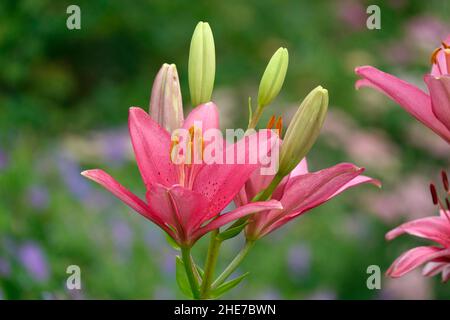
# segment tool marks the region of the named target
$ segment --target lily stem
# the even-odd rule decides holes
[[[200,299],[208,299],[213,279],[221,242],[217,237],[219,230],[217,229],[211,232],[211,238],[209,246],[206,260],[205,265],[204,275],[200,292]]]
[[[255,241],[249,240],[247,240],[244,247],[241,250],[237,255],[232,261],[214,282],[212,285],[212,288],[216,288],[226,281],[229,276],[234,272],[249,252],[254,245]]]
[[[255,129],[255,128],[261,117],[264,108],[260,106],[258,106],[255,113],[254,113],[252,118],[248,126],[247,131],[251,129]]]
[[[191,248],[189,247],[182,247],[181,249],[183,262],[188,279],[194,299],[198,299],[200,298],[199,293],[198,283],[195,277],[193,269],[191,254],[190,255]]]
[[[276,188],[280,183],[282,181],[283,177],[277,174],[273,179],[267,188],[262,192],[256,195],[252,200],[252,202],[261,201],[265,201],[271,198],[272,194]]]

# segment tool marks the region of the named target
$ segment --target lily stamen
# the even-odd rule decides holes
[[[437,48],[432,52],[431,57],[431,61],[432,65],[436,65],[436,66],[441,74],[450,74],[450,46],[448,45],[444,42],[442,42],[442,46]],[[438,59],[438,55],[442,50],[444,53],[446,67],[444,67],[443,67],[442,63],[439,63]],[[445,69],[446,68],[446,70],[442,70]]]
[[[439,208],[445,215],[449,221],[450,223],[450,202],[447,197],[447,195],[444,199],[444,203],[441,201],[439,197],[437,192],[436,187],[432,182],[430,185],[430,191],[432,198],[433,204],[438,206]],[[442,171],[441,173],[444,186],[445,189],[446,185],[448,189],[448,180],[446,180],[447,176],[445,171]]]
[[[445,191],[448,192],[449,190],[449,184],[448,177],[445,171],[443,170],[442,169],[441,174],[442,180]]]
[[[275,115],[272,115],[267,124],[266,128],[268,129],[272,129],[274,125],[275,121],[275,117],[276,119]]]
[[[271,129],[275,129],[276,130],[279,137],[281,137],[283,124],[282,118],[281,116],[277,118],[276,117],[275,115],[272,115],[267,124],[266,129],[271,130]]]
[[[277,121],[276,126],[275,126],[279,137],[281,137],[282,133],[283,125],[283,121],[281,116],[280,116]]]

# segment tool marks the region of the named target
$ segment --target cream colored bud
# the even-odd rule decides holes
[[[328,107],[328,91],[320,86],[318,86],[308,94],[299,107],[290,124],[285,135],[280,152],[280,163],[278,175],[284,176],[290,173],[307,154],[315,142],[319,134],[324,122]]]

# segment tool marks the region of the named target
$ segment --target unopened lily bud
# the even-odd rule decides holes
[[[269,105],[276,97],[280,91],[282,87],[287,72],[289,57],[287,48],[279,48],[274,54],[270,60],[267,66],[261,79],[258,94],[258,106],[263,107]]]
[[[320,86],[318,86],[308,94],[301,104],[289,125],[280,150],[280,162],[278,176],[287,176],[307,154],[315,142],[323,125],[328,107],[328,91]]]
[[[174,64],[164,64],[159,71],[155,79],[153,84],[150,102],[150,116],[163,127],[170,132],[178,128],[182,127],[183,121],[183,112],[182,99],[178,75],[176,67]]]
[[[188,67],[189,85],[192,103],[195,106],[211,101],[211,97],[213,89],[215,76],[215,48],[213,35],[209,24],[205,22],[199,22],[196,27],[193,34],[190,46],[189,61]]]

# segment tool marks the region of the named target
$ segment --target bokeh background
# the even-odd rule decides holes
[[[190,110],[187,80],[187,66],[190,37],[197,22],[201,20],[210,22],[215,36],[217,56],[216,84],[213,98],[220,107],[222,128],[244,128],[247,122],[247,98],[256,96],[259,79],[272,53],[280,46],[289,48],[290,64],[283,91],[264,115],[263,124],[272,114],[283,115],[287,123],[302,99],[311,89],[320,84],[329,90],[331,107],[324,130],[309,156],[310,169],[317,170],[346,160],[367,168],[367,173],[383,181],[383,190],[368,185],[351,190],[260,241],[239,270],[251,271],[251,276],[225,297],[254,299],[331,299],[450,298],[450,289],[437,278],[423,278],[418,271],[395,281],[382,276],[382,290],[367,290],[367,266],[377,264],[383,272],[402,251],[425,242],[405,236],[390,243],[385,242],[384,233],[403,221],[437,213],[428,193],[428,182],[438,180],[439,171],[449,165],[449,147],[384,96],[372,90],[355,90],[353,68],[359,65],[370,64],[422,86],[422,75],[429,70],[431,52],[449,32],[449,2],[444,0],[330,1],[179,1],[101,1],[1,0],[0,5],[0,297],[4,299],[70,299],[119,298],[142,299],[182,298],[176,286],[174,274],[176,253],[166,242],[162,232],[102,189],[80,176],[81,170],[97,167],[105,169],[133,191],[141,195],[145,192],[131,150],[126,126],[128,108],[135,105],[147,108],[152,81],[163,62],[177,63],[186,110]],[[82,274],[82,290],[66,290],[66,267],[74,264],[80,266]],[[368,30],[365,25],[368,4],[377,4],[381,7],[382,30]],[[67,30],[66,9],[72,3],[81,7],[81,30]],[[223,267],[242,245],[242,238],[237,238],[223,246],[219,267]],[[193,254],[202,263],[206,241],[201,241]]]

